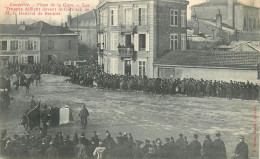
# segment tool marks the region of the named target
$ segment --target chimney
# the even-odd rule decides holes
[[[220,13],[220,9],[218,9],[218,13],[216,15],[216,24],[217,28],[222,29],[222,14]]]
[[[19,30],[24,31],[25,31],[25,22],[24,21],[20,23]]]
[[[235,15],[234,10],[234,2],[235,4],[236,0],[228,0],[228,24],[234,28],[235,26],[234,27],[235,18],[234,20]]]

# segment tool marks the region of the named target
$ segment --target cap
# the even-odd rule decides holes
[[[220,137],[221,135],[219,131],[216,132],[216,137]]]
[[[240,135],[240,139],[244,139],[244,136]]]

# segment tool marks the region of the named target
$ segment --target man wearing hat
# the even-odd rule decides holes
[[[100,140],[98,137],[98,135],[97,131],[92,132],[94,133],[94,135],[91,139],[92,142],[94,142],[96,148],[99,144]]]
[[[200,153],[202,148],[201,144],[198,140],[198,135],[196,134],[193,135],[194,139],[189,145],[189,158],[191,159],[195,159],[200,158],[201,154]]]
[[[149,148],[150,146],[151,148],[150,140],[146,139],[145,142],[145,144],[142,149],[143,153],[144,156],[147,152],[148,154]]]
[[[82,103],[82,109],[81,109],[79,114],[81,121],[81,127],[85,129],[87,124],[87,118],[89,115],[89,113],[87,109],[86,108],[85,104]]]
[[[99,144],[98,148],[97,146],[93,153],[93,156],[97,158],[97,159],[101,159],[105,158],[104,153],[104,152],[106,149],[103,142],[100,141]]]
[[[48,128],[47,124],[50,119],[48,118],[50,117],[48,112],[47,111],[47,105],[44,105],[44,109],[41,113],[40,116],[41,114],[42,126],[42,134],[45,135],[47,134],[47,126]]]
[[[170,158],[171,157],[171,153],[173,150],[171,146],[170,139],[171,138],[167,138],[165,139],[166,143],[164,145],[163,143],[163,147],[162,145],[164,156],[163,154],[164,158]]]
[[[80,158],[86,159],[87,157],[87,149],[83,142],[85,142],[82,140],[84,139],[80,137],[79,139],[79,143],[76,145],[75,150],[75,158],[81,159]]]
[[[107,149],[110,149],[114,147],[115,145],[115,141],[114,140],[111,136],[110,132],[107,130],[106,133],[106,138],[104,140],[104,144]]]
[[[244,136],[240,136],[240,142],[241,143],[237,144],[235,151],[235,157],[232,159],[248,159],[248,152],[249,154],[248,150],[248,146],[244,141]]]
[[[203,153],[204,151],[203,157],[206,159],[211,159],[212,155],[212,141],[209,134],[207,134],[206,137],[205,141],[204,139],[203,148]]]
[[[220,132],[216,132],[216,139],[213,141],[212,146],[212,159],[227,159],[225,146],[224,142],[220,139]]]
[[[185,141],[183,137],[183,133],[179,133],[179,137],[176,141],[176,158],[179,159],[184,159],[187,154],[186,155],[186,151],[185,148],[186,150]]]

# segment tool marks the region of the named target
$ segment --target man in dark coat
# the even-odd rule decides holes
[[[176,141],[176,155],[177,159],[183,159],[187,158],[184,156],[186,156],[185,152],[186,154],[185,147],[185,141],[183,137],[183,134],[181,133],[180,132],[179,137]]]
[[[248,145],[244,142],[244,138],[242,135],[240,138],[240,142],[241,143],[237,144],[235,151],[235,155],[237,155],[232,159],[248,159],[248,152],[249,154],[248,149]]]
[[[110,133],[107,129],[106,134],[107,136],[104,140],[104,144],[108,150],[109,149],[114,148],[115,144],[115,142],[113,138],[112,138]]]
[[[142,159],[143,155],[142,148],[140,146],[144,143],[142,141],[138,140],[135,141],[136,145],[133,150],[133,158],[136,159]]]
[[[86,108],[85,104],[82,104],[82,108],[79,114],[81,120],[81,124],[82,128],[84,128],[85,130],[87,123],[87,118],[89,115],[89,113],[87,109]]]
[[[211,136],[207,134],[206,137],[206,138],[203,144],[203,148],[204,156],[203,154],[204,157],[203,158],[207,159],[211,159],[212,155],[212,141],[210,137]]]
[[[87,157],[87,149],[85,145],[83,143],[83,138],[80,138],[79,140],[79,144],[76,145],[74,150],[75,154],[75,158],[81,159],[79,158],[86,159]]]
[[[145,142],[145,144],[142,149],[143,153],[144,156],[147,152],[148,154],[149,148],[150,146],[151,148],[150,140],[146,139]]]
[[[52,140],[50,143],[50,148],[47,149],[45,153],[45,158],[50,159],[55,159],[56,158],[57,159],[58,157],[58,150],[55,148],[54,143]]]
[[[224,142],[220,139],[220,132],[217,132],[216,135],[216,139],[213,141],[212,146],[212,159],[227,159],[225,146]]]
[[[194,134],[194,139],[189,145],[189,158],[192,159],[196,159],[200,158],[201,154],[201,152],[200,154],[202,148],[201,144],[198,140],[198,135],[196,134]]]
[[[50,119],[49,113],[48,113],[47,109],[47,105],[44,105],[44,109],[41,113],[40,116],[41,114],[42,126],[43,126],[42,131],[43,135],[46,135],[47,133],[47,129],[48,125],[47,124]]]
[[[93,141],[96,147],[99,145],[100,139],[99,140],[97,131],[92,132],[94,133],[94,135],[91,139],[92,143]]]

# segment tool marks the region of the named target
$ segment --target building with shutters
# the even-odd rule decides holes
[[[18,25],[16,24],[0,24],[0,59],[7,62],[8,61],[11,63],[26,64],[51,63],[62,63],[67,60],[77,60],[78,52],[78,35],[68,29],[68,28],[60,26],[53,26],[49,24],[42,21],[40,21],[29,25],[26,25],[24,22]]]
[[[97,9],[97,22],[98,38],[97,42],[98,50],[98,63],[103,66],[105,72],[113,74],[132,75],[136,75],[154,77],[154,61],[168,52],[178,50],[186,50],[187,28],[187,17],[186,19],[188,1],[184,0],[136,0],[100,0]]]

